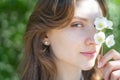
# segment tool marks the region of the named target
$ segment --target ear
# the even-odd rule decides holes
[[[47,35],[44,36],[42,41],[44,45],[49,46],[50,44],[50,42]]]

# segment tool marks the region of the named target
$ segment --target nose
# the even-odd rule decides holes
[[[93,38],[88,37],[85,41],[85,45],[90,46],[96,46],[96,44]]]
[[[88,46],[96,46],[98,44],[95,43],[94,36],[97,31],[93,24],[91,24],[93,25],[89,27],[86,33],[87,33],[87,38],[85,40],[85,44]]]
[[[96,32],[95,30],[93,30],[89,31],[89,32],[86,39],[85,40],[85,44],[88,46],[96,46],[98,44],[95,43],[94,36]]]

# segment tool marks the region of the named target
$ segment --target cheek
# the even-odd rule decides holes
[[[59,55],[63,54],[64,56],[69,55],[74,56],[75,54],[73,53],[77,53],[81,50],[80,49],[84,44],[83,43],[85,38],[84,34],[83,34],[79,32],[69,31],[65,31],[63,32],[55,34],[57,35],[54,34],[51,38],[51,46],[53,51],[56,55],[61,54]]]
[[[65,35],[63,37],[64,39],[67,43],[76,45],[80,43],[83,43],[85,39],[85,35],[82,31],[78,30],[73,30],[75,31],[69,31],[62,35]]]

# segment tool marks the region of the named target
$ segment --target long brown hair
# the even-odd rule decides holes
[[[72,0],[39,0],[36,5],[34,10],[30,17],[28,22],[26,31],[25,36],[25,54],[24,59],[22,62],[22,68],[20,80],[55,80],[56,74],[57,71],[56,66],[54,62],[54,54],[52,53],[50,53],[50,48],[49,46],[45,46],[42,41],[43,39],[46,35],[47,31],[50,31],[48,30],[56,28],[61,27],[59,28],[64,27],[70,23],[73,17],[74,13],[75,6],[75,2],[77,2],[77,0],[76,1]],[[89,80],[92,75],[91,74],[96,71],[95,70],[94,67],[92,70],[88,71],[83,71],[83,76],[87,75],[89,75],[85,77],[85,80]],[[100,5],[100,6],[103,11],[104,16],[106,13],[105,3],[104,0],[97,0]]]

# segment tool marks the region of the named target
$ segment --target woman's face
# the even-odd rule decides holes
[[[95,44],[93,37],[96,32],[96,30],[94,26],[94,21],[96,17],[98,17],[102,16],[102,13],[100,8],[99,5],[96,0],[81,0],[79,1],[78,1],[75,8],[75,12],[74,17],[69,25],[64,28],[60,29],[54,29],[48,32],[47,36],[50,43],[50,46],[52,50],[56,57],[56,61],[59,62],[61,62],[65,64],[79,68],[82,70],[88,70],[92,68],[94,66],[96,58],[99,52],[101,45],[99,45]]]

